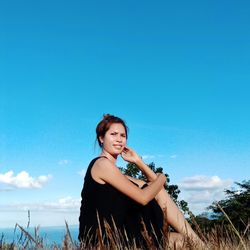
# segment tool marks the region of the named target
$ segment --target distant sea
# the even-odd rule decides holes
[[[44,245],[48,245],[56,243],[57,244],[61,245],[63,241],[64,237],[66,233],[66,226],[52,226],[50,227],[40,227],[38,233],[39,237],[44,239],[43,240]],[[10,243],[14,242],[17,243],[21,236],[21,230],[18,228],[7,228],[0,228],[0,240],[1,242],[1,238],[5,243]],[[77,236],[78,238],[78,233],[79,227],[77,226],[69,226],[70,233],[73,241],[78,241]],[[35,228],[24,228],[33,237],[34,237],[35,233]]]

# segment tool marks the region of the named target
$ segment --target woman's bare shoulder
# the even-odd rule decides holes
[[[113,171],[117,168],[114,163],[109,160],[108,158],[104,157],[99,157],[101,158],[97,159],[93,166],[94,171],[97,171],[102,173],[103,174],[105,172]]]

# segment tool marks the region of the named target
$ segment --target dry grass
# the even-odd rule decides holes
[[[39,249],[61,249],[66,250],[71,249],[78,250],[82,249],[91,250],[109,250],[113,249],[122,250],[132,250],[147,249],[154,250],[158,249],[162,250],[179,249],[187,249],[191,250],[195,249],[228,250],[245,250],[250,249],[249,225],[241,235],[238,231],[237,234],[232,226],[217,226],[210,232],[201,236],[204,240],[204,246],[200,246],[188,239],[185,240],[179,247],[175,245],[170,246],[168,240],[168,233],[160,247],[156,248],[153,241],[148,232],[144,230],[143,234],[146,243],[144,247],[136,246],[135,242],[130,242],[126,236],[120,234],[116,230],[112,230],[110,226],[106,225],[106,233],[108,240],[104,241],[103,238],[99,238],[98,244],[95,246],[88,245],[84,242],[73,242],[67,223],[66,225],[66,232],[64,239],[60,245],[53,244],[49,246],[43,244],[43,241],[35,231],[35,238],[21,226],[17,225],[17,229],[21,231],[21,235],[19,240],[10,244],[5,244],[3,235],[0,239],[0,249]]]
[[[145,240],[144,246],[142,247],[136,245],[135,241],[130,242],[125,232],[121,233],[116,229],[115,225],[111,226],[106,223],[105,222],[106,238],[105,240],[100,229],[98,233],[98,244],[94,246],[89,245],[85,242],[73,242],[70,231],[66,221],[66,232],[61,245],[53,244],[48,246],[43,244],[43,239],[39,237],[39,227],[35,228],[34,237],[29,232],[19,225],[16,224],[15,230],[20,230],[21,235],[18,241],[10,244],[5,243],[3,234],[0,238],[0,249],[6,250],[23,249],[23,250],[30,249],[51,249],[58,250],[56,249],[69,250],[69,249],[76,250],[114,250],[112,249],[121,250],[137,250],[142,249],[157,250],[155,249],[164,250],[174,249],[173,250],[183,249],[192,250],[198,249],[225,250],[245,250],[250,249],[250,232],[249,230],[250,224],[248,223],[243,233],[238,232],[228,217],[227,218],[230,223],[228,226],[222,225],[214,227],[209,233],[203,233],[197,225],[196,231],[204,243],[202,246],[188,239],[184,239],[182,243],[178,245],[170,245],[168,235],[168,224],[164,225],[164,234],[165,236],[159,247],[156,248],[154,241],[146,229],[145,225],[142,233]]]

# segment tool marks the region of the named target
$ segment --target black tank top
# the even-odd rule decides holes
[[[108,222],[110,226],[114,229],[113,222],[122,236],[125,228],[126,234],[130,240],[135,239],[137,244],[142,245],[146,243],[142,234],[143,227],[141,221],[143,220],[149,233],[155,242],[157,247],[160,241],[161,243],[163,223],[163,214],[161,209],[154,198],[145,207],[134,201],[119,191],[109,184],[100,184],[93,179],[91,175],[91,170],[94,164],[100,157],[97,157],[90,162],[85,176],[83,188],[81,194],[82,198],[79,221],[79,241],[83,240],[86,244],[90,243],[94,245],[98,242],[97,233],[98,225],[97,212],[99,218],[102,234],[105,239],[105,233],[104,220]],[[144,188],[148,185],[146,184],[141,188]],[[138,186],[134,181],[133,183]]]
[[[100,157],[97,157],[91,161],[88,167],[84,180],[84,184],[81,195],[82,198],[81,205],[79,221],[80,225],[79,236],[79,240],[84,240],[88,242],[95,243],[97,239],[96,229],[98,229],[98,225],[97,212],[100,221],[100,225],[102,230],[103,235],[105,235],[104,220],[108,222],[112,228],[114,222],[118,230],[122,230],[125,224],[125,219],[128,212],[128,206],[129,198],[109,184],[101,184],[97,182],[92,178],[91,174],[91,170],[94,164]]]

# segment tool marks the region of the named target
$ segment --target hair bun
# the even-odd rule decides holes
[[[105,120],[112,116],[113,115],[108,114],[104,114],[103,117],[104,121]]]

